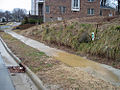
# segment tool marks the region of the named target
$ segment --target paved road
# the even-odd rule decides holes
[[[15,90],[14,85],[13,87],[13,83],[10,77],[10,73],[8,71],[7,67],[6,67],[2,58],[0,54],[0,90]]]

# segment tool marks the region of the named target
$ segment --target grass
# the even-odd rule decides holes
[[[68,78],[68,79],[71,84],[75,83],[76,79],[72,78]]]
[[[9,39],[11,41],[15,41],[18,40],[14,38],[9,35],[5,34],[3,33],[5,32],[1,32],[1,36],[5,39]]]
[[[54,66],[54,62],[53,64],[50,60],[47,60],[51,57],[45,55],[45,53],[43,52],[41,52],[23,43],[9,35],[3,32],[0,32],[1,37],[5,40],[3,41],[6,41],[8,45],[11,49],[13,52],[14,53],[19,56],[21,57],[19,57],[23,62],[23,63],[27,65],[32,71],[36,73],[37,72],[40,70],[50,68]]]
[[[37,67],[29,66],[30,69],[35,73],[36,73],[44,68],[44,67],[41,66]]]
[[[113,59],[117,61],[120,61],[120,49],[119,45],[120,39],[120,26],[115,24],[110,24],[104,23],[101,27],[105,30],[97,29],[96,24],[87,24],[76,22],[68,23],[64,23],[67,25],[61,24],[61,22],[60,21],[59,23],[49,23],[41,25],[41,29],[35,30],[32,32],[34,35],[35,36],[41,37],[41,40],[46,41],[49,43],[53,43],[57,45],[63,45],[69,47],[74,50],[78,52],[81,51],[84,53],[88,53],[92,55],[96,55],[102,57],[108,58],[109,59]],[[96,41],[91,41],[91,33],[94,32],[96,37],[95,40]],[[85,42],[84,37],[89,40],[87,41],[89,42]],[[84,33],[87,33],[87,37],[85,36],[84,35]],[[81,43],[80,40],[83,39],[83,40]],[[104,26],[107,26],[105,29]],[[97,30],[97,34],[96,32]],[[56,25],[57,24],[59,25]]]
[[[27,56],[36,56],[40,57],[45,55],[45,53],[43,52],[32,52],[27,54],[29,55]]]

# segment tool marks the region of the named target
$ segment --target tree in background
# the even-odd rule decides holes
[[[7,23],[12,17],[12,16],[10,12],[11,11],[5,11],[4,14],[4,18],[5,16]]]
[[[10,21],[22,21],[24,18],[25,17],[27,16],[27,12],[26,9],[15,8],[15,10],[14,8],[12,12],[8,11],[4,11],[0,10],[0,18],[6,17],[5,18],[5,19],[7,22]]]
[[[4,12],[2,11],[0,11],[0,18],[3,17],[4,17]]]
[[[22,21],[26,15],[27,13],[26,9],[14,8],[16,9],[13,9],[12,13],[15,21]]]

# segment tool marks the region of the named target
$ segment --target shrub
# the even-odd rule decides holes
[[[22,20],[22,24],[38,24],[36,23],[40,24],[43,23],[43,19],[41,18],[33,18],[25,17],[23,21]]]
[[[117,25],[116,30],[120,31],[120,26],[118,26]]]
[[[87,32],[83,32],[79,38],[79,40],[78,38],[79,43],[87,43],[91,41],[91,39],[88,33]]]

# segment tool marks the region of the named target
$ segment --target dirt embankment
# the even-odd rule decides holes
[[[114,19],[108,22],[103,22],[97,23],[91,22],[80,22],[80,21],[75,19],[73,20],[64,21],[60,22],[51,22],[47,23],[24,30],[18,32],[21,34],[34,39],[45,43],[54,47],[60,48],[68,51],[72,53],[74,53],[78,55],[87,56],[88,58],[101,63],[110,65],[117,68],[120,68],[120,18],[116,18],[118,19]],[[91,39],[91,33],[94,32],[95,34],[95,39],[93,42]]]
[[[43,52],[39,52],[39,51],[28,46],[16,39],[9,35],[2,32],[0,32],[0,34],[6,43],[7,43],[8,47],[12,50],[14,54],[18,56],[31,70],[36,73],[43,82],[46,87],[52,90],[56,90],[60,89],[67,90],[81,90],[85,89],[90,90],[99,89],[99,90],[103,89],[105,90],[109,90],[116,89],[114,90],[120,89],[120,87],[116,87],[112,85],[111,84],[104,81],[96,78],[83,71],[79,68],[76,68],[70,67],[64,64],[63,63],[56,60],[51,57],[46,56]]]

